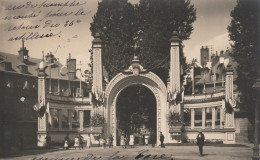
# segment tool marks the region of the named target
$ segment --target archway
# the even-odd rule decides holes
[[[144,145],[144,135],[148,135],[150,140],[149,143],[155,143],[156,137],[156,121],[157,117],[156,108],[156,99],[152,91],[145,87],[141,85],[133,85],[135,86],[130,86],[124,89],[119,95],[116,102],[117,134],[117,145],[121,144],[120,143],[120,137],[123,136],[129,138],[132,133],[135,138],[135,144]]]
[[[156,99],[156,110],[157,116],[156,122],[157,140],[157,144],[159,144],[159,136],[158,132],[162,132],[167,138],[167,126],[166,115],[168,107],[167,102],[167,91],[165,86],[161,79],[158,76],[151,72],[145,72],[141,73],[135,74],[124,73],[120,73],[111,80],[106,89],[106,102],[105,106],[106,108],[106,112],[105,117],[107,126],[106,131],[107,135],[113,134],[114,139],[117,139],[116,131],[117,129],[116,106],[116,102],[119,95],[124,89],[130,86],[137,85],[141,85],[146,87],[150,90],[151,90],[154,95]],[[116,145],[116,141],[113,141],[113,145]],[[167,141],[167,139],[164,140]]]

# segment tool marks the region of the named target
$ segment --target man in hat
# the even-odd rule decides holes
[[[199,147],[200,156],[203,156],[203,148],[205,137],[201,130],[202,129],[200,129],[196,139],[197,139],[197,144]]]
[[[164,143],[164,134],[163,136],[162,132],[160,132],[160,136],[161,148],[165,148]]]

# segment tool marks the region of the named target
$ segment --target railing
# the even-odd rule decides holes
[[[91,102],[91,98],[89,97],[72,97],[66,96],[54,95],[48,94],[46,95],[47,99],[55,101],[65,102],[69,102],[84,103],[89,103]]]
[[[218,93],[209,94],[203,95],[205,94],[195,95],[197,94],[193,95],[188,95],[184,96],[184,101],[187,100],[187,101],[192,100],[208,99],[212,98],[221,97],[222,97],[226,94],[224,92],[220,92]]]

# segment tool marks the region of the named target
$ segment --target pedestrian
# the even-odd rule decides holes
[[[103,148],[106,148],[106,143],[107,143],[105,138],[103,138]]]
[[[123,135],[121,135],[120,140],[120,144],[122,147],[123,149],[125,146],[125,139]]]
[[[91,144],[91,138],[89,133],[88,135],[86,144],[87,148],[90,148]]]
[[[148,146],[149,135],[147,133],[145,136],[145,145]]]
[[[129,142],[130,148],[134,148],[134,135],[132,133],[130,136],[130,141]]]
[[[155,136],[153,131],[151,131],[150,139],[153,149],[155,145]]]
[[[165,148],[164,143],[164,134],[163,136],[162,132],[160,132],[160,136],[161,148]]]
[[[143,133],[142,142],[143,140],[143,145],[145,145],[145,135]]]
[[[77,147],[80,148],[79,145],[79,137],[75,137],[74,139],[74,143],[75,151]]]
[[[113,148],[113,138],[112,133],[109,138],[109,148]]]
[[[201,130],[199,130],[199,132],[196,139],[197,139],[197,144],[199,147],[200,156],[203,156],[203,148],[205,137]]]
[[[79,149],[82,148],[83,150],[83,141],[84,139],[81,135],[80,133],[79,135]]]
[[[65,143],[64,141],[64,149],[68,150],[69,148],[70,143],[69,136],[69,135],[68,132],[64,139]]]
[[[48,132],[45,138],[46,140],[46,149],[50,149],[51,139],[51,137]]]

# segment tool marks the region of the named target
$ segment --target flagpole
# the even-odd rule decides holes
[[[192,84],[192,95],[194,95],[194,89],[195,85],[194,87],[195,83],[195,72],[194,74],[195,70],[194,63],[192,67],[193,67],[192,79],[193,77]]]
[[[205,85],[205,65],[204,67],[204,72],[203,70],[204,78],[204,84],[203,93],[205,94],[206,93],[205,88],[206,88]]]

